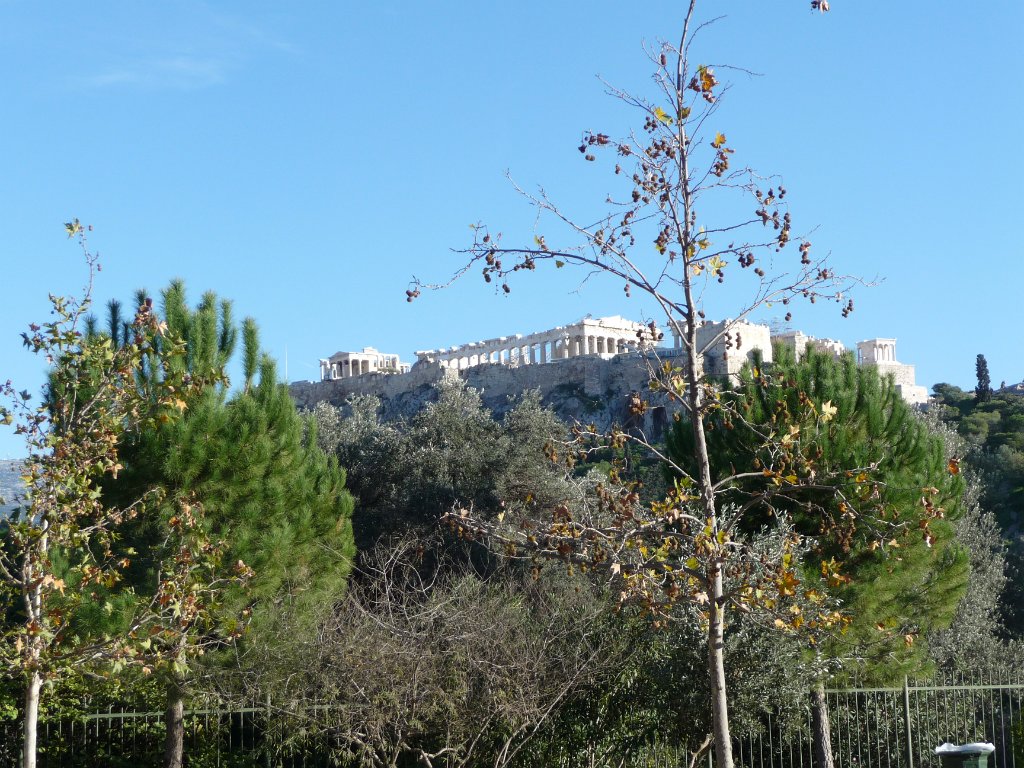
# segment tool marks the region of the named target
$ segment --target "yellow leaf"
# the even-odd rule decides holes
[[[698,71],[700,78],[700,86],[703,92],[710,93],[715,86],[719,84],[714,75],[714,71],[711,67],[701,66]]]
[[[827,422],[832,420],[837,413],[838,409],[836,406],[832,406],[831,400],[822,404],[821,411],[821,415],[822,421]]]
[[[726,136],[720,132],[716,134],[715,138],[712,143],[712,146],[717,149],[722,147],[726,142]]]
[[[661,122],[666,125],[672,125],[674,121],[672,117],[667,114],[661,107],[655,107],[653,111],[654,116]]]

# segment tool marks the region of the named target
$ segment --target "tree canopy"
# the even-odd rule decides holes
[[[145,358],[136,375],[137,390],[146,394],[171,375],[191,379],[195,392],[177,401],[181,416],[126,437],[120,449],[123,471],[104,486],[110,501],[130,497],[144,487],[160,487],[168,499],[194,498],[204,507],[208,529],[228,543],[228,562],[244,562],[252,572],[245,589],[228,592],[224,608],[248,618],[248,643],[286,642],[289,633],[309,631],[343,593],[355,553],[351,527],[353,500],[345,488],[345,472],[317,446],[315,424],[299,415],[271,360],[260,353],[256,323],[248,318],[243,325],[243,383],[240,390],[230,391],[226,369],[234,353],[238,331],[232,319],[231,304],[207,292],[194,311],[187,306],[184,285],[178,280],[163,291],[163,318],[168,329],[184,338],[185,356],[166,366],[153,356]],[[168,767],[181,763],[180,715],[187,675],[182,669],[169,682],[168,718],[177,723],[168,729]],[[154,531],[175,513],[167,505],[154,514],[140,519],[123,543],[141,552],[155,552]],[[157,562],[140,559],[131,575],[140,586],[153,583]],[[112,311],[109,328],[117,328]]]
[[[929,663],[925,634],[948,625],[964,591],[968,572],[967,551],[957,544],[955,523],[962,513],[964,484],[957,465],[949,463],[942,436],[933,431],[900,397],[893,382],[869,366],[858,366],[850,353],[838,358],[809,346],[798,363],[792,350],[776,345],[773,364],[759,360],[744,369],[737,385],[722,394],[731,405],[707,422],[713,478],[748,474],[731,485],[732,502],[752,508],[743,524],[753,533],[781,514],[792,520],[797,531],[813,544],[804,557],[806,570],[814,574],[836,562],[839,576],[831,586],[848,619],[845,631],[826,640],[823,651],[860,679],[889,683],[927,671]],[[805,437],[787,468],[797,476],[810,477],[819,472],[844,478],[826,489],[807,483],[799,492],[774,496],[750,476],[774,461],[769,433],[787,433],[794,429]],[[692,462],[692,432],[680,422],[668,434],[668,450],[673,459],[684,466]],[[851,501],[865,495],[873,496],[877,517],[849,515]],[[870,485],[857,480],[861,473],[871,476]],[[830,414],[823,424],[819,414]]]

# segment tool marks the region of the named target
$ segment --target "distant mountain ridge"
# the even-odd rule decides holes
[[[20,472],[21,461],[16,460],[0,460],[0,497],[3,501],[0,505],[0,517],[14,506],[15,495],[21,491]]]

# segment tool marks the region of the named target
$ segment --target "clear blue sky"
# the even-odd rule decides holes
[[[551,327],[590,313],[639,317],[651,310],[625,299],[619,285],[577,284],[564,274],[532,274],[508,298],[493,295],[477,278],[407,305],[403,293],[411,276],[442,279],[459,263],[449,249],[468,245],[470,222],[488,220],[514,239],[532,234],[532,211],[510,190],[504,171],[529,188],[541,184],[568,209],[588,213],[613,186],[606,168],[582,162],[575,148],[584,128],[619,134],[637,120],[605,94],[595,74],[626,89],[644,91],[650,68],[640,44],[677,36],[682,3],[437,2],[173,3],[107,2],[89,5],[0,0],[0,95],[4,115],[0,165],[0,377],[37,391],[42,365],[20,347],[19,332],[47,311],[47,292],[74,293],[85,278],[79,255],[61,229],[71,216],[96,226],[91,241],[104,260],[96,297],[128,299],[137,286],[159,291],[172,277],[184,277],[194,298],[209,288],[235,300],[237,313],[258,318],[267,350],[288,364],[290,379],[316,378],[319,357],[368,345],[412,359],[414,350]],[[917,383],[973,386],[975,355],[986,354],[994,384],[1024,379],[1019,185],[1024,177],[1024,4],[834,0],[832,13],[821,17],[804,0],[706,1],[702,17],[725,15],[700,41],[699,59],[749,68],[762,76],[728,75],[733,87],[720,117],[739,162],[784,177],[798,231],[814,228],[815,247],[832,251],[835,267],[885,282],[856,296],[857,312],[843,321],[831,305],[800,312],[793,324],[809,333],[853,342],[875,336],[896,336],[900,360],[917,364]],[[20,454],[15,437],[0,430],[0,457]]]

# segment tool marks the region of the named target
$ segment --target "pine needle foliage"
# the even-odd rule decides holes
[[[843,664],[847,675],[855,675],[862,681],[891,682],[930,671],[924,633],[949,626],[965,589],[969,568],[967,551],[958,545],[953,523],[962,513],[963,482],[957,466],[948,460],[942,439],[900,397],[891,378],[879,376],[875,368],[858,366],[850,354],[838,359],[809,347],[799,363],[791,350],[776,346],[774,364],[754,363],[744,369],[736,386],[721,394],[731,405],[707,423],[714,478],[746,472],[755,478],[760,467],[770,465],[768,433],[780,433],[799,426],[803,435],[815,434],[800,447],[814,469],[803,466],[799,455],[790,470],[801,479],[813,479],[809,472],[846,474],[847,488],[816,490],[810,481],[801,495],[765,495],[763,482],[733,483],[733,502],[750,505],[756,513],[744,517],[751,534],[780,514],[790,518],[797,531],[813,543],[803,564],[809,574],[827,570],[822,564],[837,564],[841,577],[831,579],[832,592],[840,600],[848,622],[843,632],[824,640],[820,649],[824,657]],[[669,455],[684,466],[688,460],[692,432],[685,423],[677,423],[667,437]],[[860,494],[871,494],[880,513],[869,519],[853,519],[845,501]],[[831,414],[824,427],[813,431],[810,421],[824,413]],[[858,476],[863,472],[872,479],[867,485]]]
[[[164,322],[187,343],[182,373],[203,384],[198,394],[181,403],[182,417],[138,435],[122,452],[125,469],[105,491],[112,500],[143,487],[161,487],[169,498],[188,496],[201,503],[212,532],[229,542],[228,562],[242,561],[255,572],[244,590],[236,590],[224,600],[227,611],[251,610],[250,637],[284,619],[307,627],[343,594],[354,552],[351,524],[353,500],[345,488],[345,472],[317,447],[315,426],[297,412],[272,360],[260,352],[257,325],[249,318],[243,322],[243,337],[246,380],[244,388],[231,393],[226,370],[235,353],[239,334],[230,303],[207,291],[194,309],[189,308],[184,283],[175,280],[162,294]],[[150,367],[139,371],[138,384],[144,389],[168,372]],[[144,552],[149,532],[143,522],[129,544]],[[142,583],[153,577],[142,561],[133,576]],[[273,638],[261,636],[258,642],[273,642]]]

